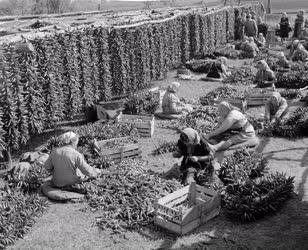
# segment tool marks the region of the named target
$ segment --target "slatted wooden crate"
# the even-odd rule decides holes
[[[118,117],[117,116],[117,121],[121,123],[129,123],[134,124],[134,125],[137,129],[139,133],[142,137],[152,137],[154,133],[155,123],[155,119],[154,115],[149,116],[137,115],[129,115],[120,113]]]
[[[104,149],[105,146],[106,148],[106,144],[111,142],[115,142],[118,140],[125,139],[129,137],[122,137],[120,138],[116,138],[105,140],[98,141],[97,144],[102,151],[101,150],[101,155],[115,162],[116,163],[118,163],[125,159],[130,158],[140,158],[142,152],[138,144],[136,143],[129,144],[122,146],[119,147],[115,149]]]
[[[265,104],[274,91],[270,88],[266,88],[268,89],[252,89],[247,92],[247,105],[250,106],[260,106]]]
[[[247,100],[245,99],[226,98],[219,98],[214,100],[214,104],[218,105],[220,102],[225,101],[236,107],[238,107],[242,112],[246,112],[247,108]]]
[[[221,207],[221,199],[220,194],[212,190],[199,186],[194,182],[189,185],[170,194],[158,200],[156,204],[154,223],[168,230],[180,235],[183,235],[191,231],[219,214]],[[187,206],[185,209],[182,205]]]
[[[124,100],[111,100],[113,101],[104,102],[100,102],[96,104],[97,113],[97,117],[99,120],[103,120],[114,119],[118,116],[119,112],[123,110],[124,106]]]

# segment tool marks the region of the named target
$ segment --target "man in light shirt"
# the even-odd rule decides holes
[[[83,156],[83,155],[76,150],[79,139],[78,135],[72,132],[67,132],[60,136],[63,146],[58,148],[54,148],[51,153],[44,165],[47,171],[52,172],[52,181],[53,186],[61,188],[79,183],[84,180],[86,176],[90,178],[97,178],[101,171],[88,165]]]

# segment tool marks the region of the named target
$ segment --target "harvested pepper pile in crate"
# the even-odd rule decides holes
[[[235,88],[228,86],[224,86],[216,88],[212,91],[211,91],[204,96],[202,97],[200,97],[200,103],[203,105],[212,105],[214,104],[214,100],[218,98],[233,98],[244,99],[244,91],[239,90]]]
[[[308,107],[298,107],[292,114],[283,124],[275,123],[277,124],[265,124],[264,128],[261,132],[262,137],[263,136],[270,137],[275,137],[296,138],[306,136],[308,135]]]
[[[243,66],[239,68],[235,68],[231,69],[231,74],[223,80],[223,84],[224,83],[232,85],[249,85],[253,84],[255,77],[255,75],[251,68],[252,67],[245,66]]]
[[[267,215],[275,213],[285,202],[285,201],[291,197],[294,187],[293,183],[294,181],[294,177],[287,177],[283,174],[277,173],[254,180],[249,180],[244,183],[239,183],[227,186],[224,196],[224,206],[226,213],[230,219],[242,222],[254,221]]]
[[[87,144],[89,145],[94,138],[98,140],[104,140],[114,138],[127,136],[138,137],[138,132],[136,128],[135,129],[133,124],[126,123],[104,122],[99,121],[94,123],[85,125],[78,128],[73,131],[79,135],[79,145],[82,146]]]
[[[123,229],[129,229],[134,228],[151,223],[153,220],[154,205],[157,199],[182,187],[180,183],[174,180],[167,180],[160,178],[158,174],[145,170],[146,162],[141,160],[126,160],[111,168],[99,178],[88,183],[84,184],[87,191],[87,199],[90,207],[100,213],[96,222],[101,229],[111,229],[115,232],[119,232]]]

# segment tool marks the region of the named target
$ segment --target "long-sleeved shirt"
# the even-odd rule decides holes
[[[286,110],[287,110],[288,106],[286,99],[281,97],[279,101],[279,103],[275,103],[270,100],[268,101],[267,102],[265,106],[265,118],[266,120],[270,120],[274,118],[279,119]]]
[[[86,176],[94,178],[98,175],[99,171],[87,164],[82,154],[81,154],[71,146],[64,146],[64,147],[53,149],[49,157],[45,163],[44,166],[47,171],[52,172],[52,183],[57,187],[62,187],[72,185],[76,183],[80,182],[82,177]]]

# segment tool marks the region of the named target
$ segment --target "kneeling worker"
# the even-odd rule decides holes
[[[198,171],[207,168],[211,159],[211,158],[205,144],[200,139],[200,137],[197,131],[191,128],[186,128],[180,133],[180,138],[177,145],[177,150],[172,154],[176,158],[184,157],[181,163],[180,170],[182,174],[182,179],[185,185],[191,183],[194,179]],[[214,175],[214,168],[208,170]]]
[[[228,149],[230,146],[238,144],[245,143],[249,144],[249,146],[254,146],[258,144],[258,140],[256,136],[255,131],[253,127],[244,115],[237,109],[227,102],[223,101],[218,105],[219,120],[218,124],[215,130],[208,134],[203,136],[201,140],[205,143],[211,155],[215,155],[216,151]],[[215,141],[213,143],[211,139]]]
[[[279,92],[273,92],[272,96],[269,98],[265,105],[265,122],[275,123],[276,122],[281,122],[287,118],[288,116],[289,111],[288,110],[288,105],[286,99],[282,97],[281,96]]]
[[[100,174],[100,170],[92,167],[87,164],[82,154],[76,150],[78,143],[79,139],[78,135],[72,132],[67,132],[60,136],[60,138],[63,146],[58,148],[54,148],[51,152],[49,157],[45,163],[44,166],[46,170],[52,173],[52,185],[59,188],[66,187],[76,184],[80,183],[84,180],[85,176],[92,178],[96,178]]]

